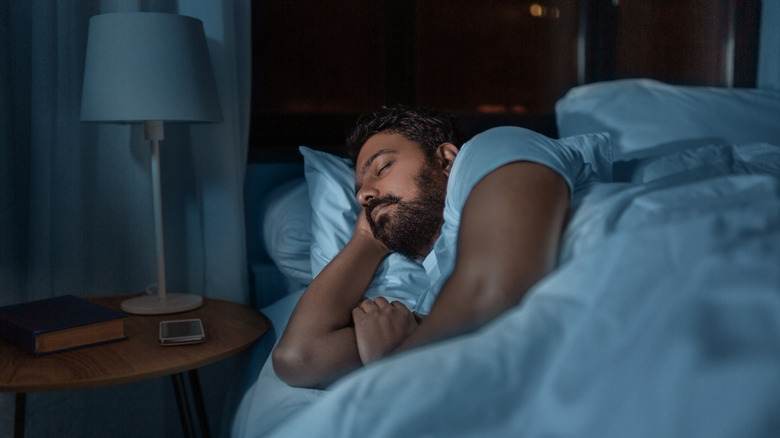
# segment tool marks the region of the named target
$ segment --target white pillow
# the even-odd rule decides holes
[[[304,169],[312,211],[311,224],[312,243],[310,252],[312,273],[315,277],[346,244],[352,235],[357,215],[361,210],[354,193],[354,172],[350,160],[302,146],[299,149],[304,158]],[[370,287],[365,296],[371,298],[381,295],[391,301],[396,300],[401,301],[410,309],[414,308],[418,298],[428,289],[429,281],[422,264],[395,253],[388,256],[380,266]]]
[[[769,90],[682,86],[675,86],[648,79],[630,79],[584,85],[571,90],[555,105],[559,135],[563,137],[605,131],[611,133],[615,160],[627,160],[652,156],[666,150],[678,150],[685,147],[719,143],[727,144],[761,142],[780,144],[780,93]]]
[[[262,231],[263,239],[267,253],[276,266],[286,277],[296,280],[301,284],[307,284],[313,279],[309,254],[312,240],[311,231],[311,208],[308,196],[308,192],[304,178],[298,178],[284,183],[270,191],[266,197],[267,205],[263,212]]]

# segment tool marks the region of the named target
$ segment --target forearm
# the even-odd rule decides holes
[[[344,248],[322,271],[312,282],[300,299],[290,319],[290,323],[285,333],[297,334],[326,333],[351,325],[351,311],[360,302],[378,267],[386,253],[367,241],[353,238]]]
[[[288,343],[284,345],[280,343],[272,352],[272,358],[275,372],[279,378],[291,386],[323,389],[348,373],[362,366],[357,350],[354,327],[347,327],[313,338],[314,342],[303,344]]]
[[[324,387],[342,375],[360,366],[360,362],[352,323],[351,312],[360,302],[386,252],[375,241],[357,236],[351,240],[312,282],[300,299],[273,354],[274,366],[278,376],[293,386]]]

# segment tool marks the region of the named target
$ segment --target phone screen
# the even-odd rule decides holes
[[[202,323],[200,319],[191,319],[187,320],[164,321],[160,322],[160,331],[159,335],[161,343],[166,344],[199,342],[204,340],[204,333]]]

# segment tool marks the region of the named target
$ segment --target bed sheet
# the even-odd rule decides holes
[[[260,371],[256,380],[248,389],[243,396],[233,420],[231,436],[235,438],[265,436],[272,430],[326,393],[321,390],[291,387],[276,376],[269,356]],[[306,287],[285,296],[269,306],[261,309],[262,313],[268,317],[274,327],[276,338],[273,344],[275,346],[284,330],[295,306]]]
[[[648,182],[598,185],[583,194],[565,239],[560,266],[530,291],[522,303],[477,332],[384,360],[350,375],[309,403],[272,432],[273,437],[519,436],[651,437],[664,436],[778,436],[780,424],[775,412],[780,403],[780,255],[780,177],[777,146],[762,145],[764,169],[741,165],[709,166],[710,171],[671,159]]]

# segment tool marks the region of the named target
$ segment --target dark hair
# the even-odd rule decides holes
[[[382,132],[393,134],[401,134],[408,140],[417,143],[427,155],[432,154],[438,146],[444,143],[451,143],[459,149],[463,143],[462,135],[454,118],[450,115],[423,108],[414,108],[403,105],[396,105],[392,106],[384,106],[376,110],[360,116],[352,132],[347,135],[346,144],[348,156],[355,162],[360,151],[367,140],[375,134]]]

